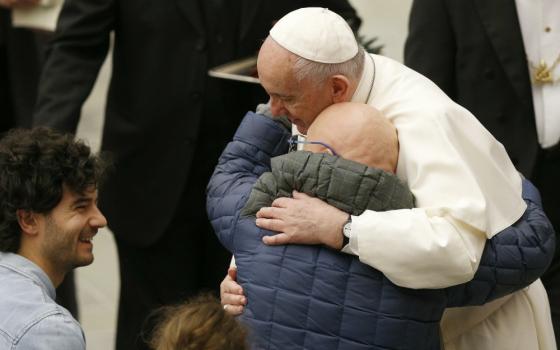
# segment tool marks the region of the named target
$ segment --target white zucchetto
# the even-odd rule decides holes
[[[316,62],[332,64],[341,63],[350,60],[358,53],[359,47],[352,30],[345,20],[337,14],[325,8],[313,7],[303,8],[290,12],[279,20],[270,31],[270,35],[280,46],[297,55],[306,59]]]

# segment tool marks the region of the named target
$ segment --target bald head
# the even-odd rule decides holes
[[[341,157],[393,173],[395,172],[398,160],[398,142],[397,131],[390,121],[382,115],[380,111],[366,104],[347,102],[332,105],[320,113],[308,130],[307,139],[311,141],[322,141],[331,146]],[[327,151],[322,145],[305,145],[304,149],[314,152],[323,152]]]

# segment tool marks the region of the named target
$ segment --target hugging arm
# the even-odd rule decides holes
[[[233,253],[233,235],[240,213],[246,202],[257,179],[265,172],[270,170],[270,159],[287,151],[289,137],[291,136],[288,130],[281,124],[268,117],[249,112],[243,120],[235,134],[233,141],[229,143],[220,157],[218,164],[211,178],[207,188],[207,208],[208,216],[220,241],[229,251]]]
[[[554,255],[555,235],[552,226],[543,211],[538,190],[527,180],[523,180],[523,197],[527,204],[527,209],[524,214],[515,224],[499,233],[487,241],[482,255],[480,264],[472,281],[446,288],[446,292],[448,296],[448,307],[475,305],[481,305],[526,287],[532,283],[544,273]],[[227,280],[228,285],[235,286],[235,281]],[[234,303],[233,301],[221,299],[223,303]]]
[[[527,204],[527,209],[522,217],[512,226],[507,228],[490,239],[486,243],[479,267],[472,281],[445,289],[448,296],[448,307],[474,305],[481,305],[498,298],[526,287],[532,283],[542,275],[552,260],[555,248],[555,236],[554,229],[543,211],[539,192],[529,181],[523,179],[523,197]]]

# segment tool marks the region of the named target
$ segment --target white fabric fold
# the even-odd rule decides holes
[[[411,288],[441,288],[471,280],[478,266],[485,240],[511,225],[521,217],[527,206],[521,196],[521,177],[512,164],[503,147],[476,119],[470,112],[453,102],[434,84],[425,77],[386,57],[371,54],[373,61],[365,57],[365,72],[352,101],[366,102],[379,109],[396,126],[399,136],[400,149],[397,175],[408,184],[416,199],[416,209],[381,212],[365,212],[352,223],[357,233],[359,257],[364,262],[380,270],[396,284]],[[376,74],[371,93],[366,91],[371,84],[373,70]],[[359,100],[367,95],[371,96],[368,101]]]

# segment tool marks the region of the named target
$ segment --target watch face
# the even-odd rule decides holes
[[[349,237],[351,233],[351,222],[347,222],[343,227],[343,232],[345,236]]]

